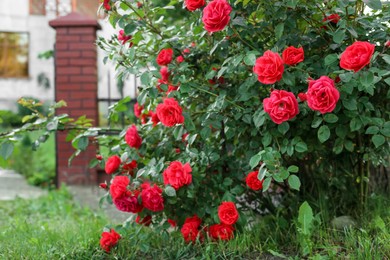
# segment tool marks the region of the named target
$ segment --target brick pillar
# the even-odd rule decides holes
[[[64,100],[67,102],[67,106],[58,110],[57,114],[67,114],[74,119],[84,115],[93,120],[93,125],[98,125],[98,112],[97,93],[98,89],[97,70],[97,48],[95,44],[96,38],[96,31],[101,28],[97,21],[74,12],[66,16],[50,21],[48,24],[56,30],[55,57],[55,101]],[[89,147],[72,161],[72,165],[68,167],[68,159],[72,154],[75,151],[70,142],[65,141],[67,132],[58,132],[56,136],[56,155],[57,163],[56,182],[58,187],[61,183],[72,184],[92,184],[97,182],[96,170],[89,169],[88,163],[95,155],[97,148],[90,144]]]

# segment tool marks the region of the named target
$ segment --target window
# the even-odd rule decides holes
[[[29,33],[0,32],[0,77],[7,78],[12,77],[16,78],[27,77],[29,76],[28,71],[28,57],[29,37]]]

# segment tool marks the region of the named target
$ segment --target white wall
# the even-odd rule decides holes
[[[43,101],[49,101],[54,99],[54,63],[53,59],[45,60],[38,59],[38,54],[45,51],[52,50],[55,38],[55,31],[48,24],[49,19],[44,16],[29,15],[29,0],[0,0],[0,31],[7,32],[29,32],[29,77],[25,79],[9,78],[0,78],[0,109],[15,109],[15,102],[22,96],[32,96],[40,99]],[[43,71],[49,79],[52,87],[48,91],[42,87],[38,86],[37,77]]]

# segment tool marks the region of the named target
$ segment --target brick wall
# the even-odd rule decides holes
[[[68,15],[51,21],[48,24],[56,30],[55,57],[55,101],[65,100],[69,106],[57,110],[57,114],[69,114],[73,119],[85,115],[89,118],[94,120],[94,124],[98,126],[97,79],[97,52],[95,43],[96,37],[96,32],[100,27],[96,20],[81,15],[77,13],[72,13]],[[57,177],[57,186],[62,183],[73,184],[94,184],[98,182],[96,170],[88,168],[88,163],[96,155],[96,147],[90,144],[88,148],[72,161],[72,165],[68,167],[68,159],[75,150],[70,143],[65,141],[67,132],[58,132],[56,137]]]

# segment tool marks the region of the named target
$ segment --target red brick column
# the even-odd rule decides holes
[[[97,68],[96,31],[101,28],[96,20],[86,17],[77,13],[72,13],[68,15],[51,21],[48,24],[56,30],[55,57],[55,101],[64,100],[67,102],[67,106],[58,110],[57,114],[67,114],[71,117],[76,119],[85,114],[89,119],[93,119],[94,125],[98,125],[98,112],[97,93],[98,89]],[[56,136],[56,153],[57,163],[56,182],[58,187],[61,183],[74,184],[91,184],[97,182],[97,178],[96,171],[89,169],[88,163],[95,155],[97,148],[90,144],[89,147],[72,161],[72,165],[68,167],[68,160],[71,155],[75,151],[70,142],[65,141],[67,132],[58,132]]]

